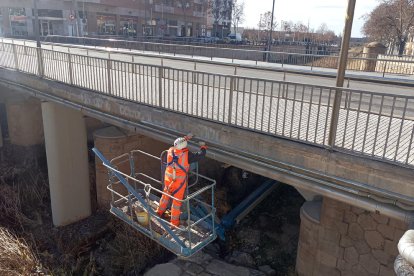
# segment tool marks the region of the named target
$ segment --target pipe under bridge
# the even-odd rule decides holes
[[[178,135],[182,135],[190,131],[210,145],[208,157],[294,186],[305,194],[326,196],[406,221],[411,220],[411,211],[414,201],[414,190],[412,186],[414,158],[413,138],[414,134],[414,96],[396,95],[389,93],[357,90],[202,72],[73,54],[1,42],[0,53],[0,75],[2,91],[8,90],[25,94],[50,102],[55,102],[80,111],[85,115],[170,143]],[[333,99],[340,92],[339,110],[334,110]],[[336,130],[333,144],[328,143],[332,127]],[[331,116],[339,116],[335,121]]]

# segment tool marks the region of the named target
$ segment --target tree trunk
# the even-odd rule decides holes
[[[399,57],[403,56],[405,48],[406,42],[405,38],[404,40],[400,40],[398,54],[398,56],[401,56]]]

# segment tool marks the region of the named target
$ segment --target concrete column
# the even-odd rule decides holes
[[[300,211],[301,224],[296,263],[296,268],[298,275],[313,275],[314,267],[316,263],[316,257],[315,250],[317,249],[319,232],[320,226],[321,201],[306,201],[303,205]]]
[[[116,16],[115,31],[117,35],[121,34],[119,33],[121,26],[120,20],[120,16],[117,11],[117,14],[114,16]]]
[[[25,7],[26,15],[27,19],[26,20],[28,35],[29,37],[33,37],[34,35],[34,16],[32,14],[33,6],[31,5],[29,5]]]
[[[372,42],[364,46],[363,53],[362,57],[364,58],[377,59],[378,55],[383,54],[385,54],[387,48],[382,44],[378,42]],[[376,60],[362,60],[361,66],[360,69],[362,71],[374,72],[376,68],[377,62]]]
[[[296,189],[306,201],[317,201],[320,197],[321,199],[321,196],[313,192],[308,191],[296,188]]]
[[[40,101],[33,98],[11,98],[6,101],[7,120],[9,133],[10,143],[14,145],[25,146],[30,146],[40,144],[42,144],[44,140],[43,133],[42,114]]]
[[[90,216],[91,212],[90,187],[89,180],[88,160],[86,127],[82,113],[55,103],[49,102],[43,102],[42,109],[45,137],[45,141],[48,169],[53,222],[55,226],[61,226],[69,224]]]
[[[87,17],[87,26],[88,34],[97,34],[98,30],[97,23],[97,16],[96,12],[89,12],[88,10]]]
[[[169,146],[163,143],[141,135],[138,135],[124,131],[114,127],[109,127],[95,131],[94,136],[94,146],[101,151],[104,156],[109,160],[134,150],[139,149],[159,157],[162,151],[168,149]],[[97,199],[99,208],[109,208],[111,199],[111,194],[109,190],[107,190],[108,180],[108,172],[107,168],[103,166],[99,158],[95,158],[96,178],[96,183]],[[136,171],[147,174],[157,179],[160,179],[160,162],[156,160],[139,155],[137,155],[134,159]],[[129,162],[121,164],[117,164],[117,169],[127,174],[130,174]],[[114,188],[121,194],[125,193],[125,189],[120,185]]]
[[[405,223],[349,205],[324,197],[322,205],[318,210],[316,203],[305,202],[301,211],[301,225],[297,257],[296,268],[298,275],[380,275],[394,275],[393,268],[394,261],[397,255],[397,245],[398,241],[408,227]]]
[[[10,21],[9,13],[9,9],[5,7],[3,7],[2,9],[1,7],[2,21],[2,25],[3,35],[9,35],[11,34]]]

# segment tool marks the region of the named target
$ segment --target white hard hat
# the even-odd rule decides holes
[[[177,138],[174,142],[174,147],[180,150],[181,150],[187,147],[187,140],[185,138],[181,137],[179,138]]]

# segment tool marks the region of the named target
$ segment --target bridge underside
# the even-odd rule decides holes
[[[148,106],[90,91],[16,72],[0,69],[1,91],[16,91],[49,101],[62,103],[70,107],[81,110],[84,114],[156,139],[165,142],[171,143],[176,136],[191,132],[211,145],[209,157],[274,179],[308,191],[321,184],[331,188],[338,188],[365,196],[374,195],[409,204],[414,203],[414,191],[411,186],[414,173],[412,169],[388,163],[312,145],[302,143],[226,125]]]

